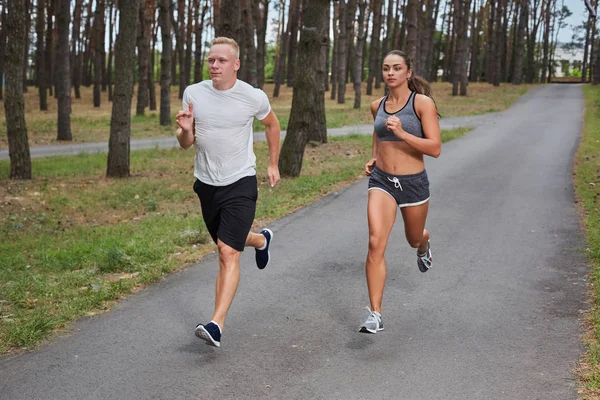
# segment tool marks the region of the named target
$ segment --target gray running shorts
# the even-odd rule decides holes
[[[425,203],[430,199],[429,184],[426,169],[416,174],[404,175],[396,175],[390,174],[376,167],[371,172],[368,185],[368,190],[381,190],[393,197],[399,207],[417,206]]]

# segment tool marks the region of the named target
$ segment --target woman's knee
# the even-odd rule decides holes
[[[378,236],[374,235],[370,235],[369,240],[369,245],[368,249],[370,257],[371,256],[383,256],[387,244],[387,240]]]

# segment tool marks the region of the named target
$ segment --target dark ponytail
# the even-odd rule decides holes
[[[437,106],[433,97],[430,83],[425,79],[413,72],[412,76],[408,80],[408,86],[410,90],[416,93],[424,95],[432,99],[434,103],[439,118],[441,115],[437,109]],[[396,55],[402,57],[405,61],[408,70],[412,70],[412,61],[406,53],[402,51],[398,50],[391,50],[386,56],[392,55]]]

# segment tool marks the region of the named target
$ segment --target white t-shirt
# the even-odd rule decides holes
[[[267,95],[261,90],[253,87],[245,82],[237,80],[232,88],[225,90],[219,90],[214,88],[211,80],[206,80],[187,87],[184,92],[182,101],[184,110],[188,109],[189,103],[193,103],[193,110],[195,121],[195,140],[194,144],[196,151],[194,166],[194,176],[203,183],[215,186],[225,186],[235,182],[243,177],[256,175],[256,159],[253,149],[253,130],[252,125],[255,117],[260,120],[266,118],[271,109]]]

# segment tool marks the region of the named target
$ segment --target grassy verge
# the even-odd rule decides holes
[[[576,159],[576,172],[575,185],[578,202],[583,214],[583,221],[587,236],[588,253],[591,269],[591,290],[592,304],[590,312],[587,317],[588,327],[585,337],[588,349],[581,362],[580,378],[584,388],[579,393],[586,399],[600,399],[600,87],[587,85],[584,88],[586,106],[583,136]]]
[[[0,181],[0,255],[2,263],[0,270],[0,354],[33,347],[56,330],[64,327],[75,318],[100,312],[109,307],[112,302],[200,258],[215,249],[202,223],[198,201],[192,191],[192,152],[175,149],[152,149],[132,152],[131,161],[133,175],[130,179],[116,180],[104,178],[106,155],[100,154],[34,159],[33,164],[35,179],[29,182]],[[262,226],[363,177],[363,165],[370,155],[371,139],[370,135],[354,135],[346,137],[331,138],[329,144],[307,147],[301,176],[295,179],[283,179],[274,190],[268,186],[265,171],[268,151],[266,143],[256,143],[255,148],[258,161],[259,198],[256,216],[256,227]],[[463,135],[469,128],[442,132],[444,142]],[[7,176],[9,165],[7,161],[0,161],[0,176]]]
[[[107,142],[109,137],[112,103],[108,102],[107,93],[102,93],[101,106],[97,108],[92,107],[92,88],[81,87],[81,99],[72,98],[72,116],[71,123],[73,142],[56,142],[57,130],[57,106],[55,98],[49,98],[48,111],[40,111],[37,91],[32,88],[25,95],[25,115],[30,145],[66,144],[90,142]],[[435,99],[441,114],[445,117],[472,115],[505,110],[533,85],[522,85],[518,87],[508,84],[502,84],[498,88],[485,83],[469,83],[469,97],[452,97],[451,92],[451,84],[443,82],[435,82],[432,86]],[[384,95],[384,88],[374,89],[372,95],[366,95],[366,83],[363,87],[361,108],[353,109],[354,97],[353,86],[348,84],[346,102],[339,105],[336,100],[331,100],[330,92],[326,93],[327,124],[329,128],[372,123],[372,119],[369,106],[372,101]],[[153,138],[173,135],[173,127],[160,126],[158,112],[147,110],[145,115],[136,116],[136,98],[132,103],[131,138]],[[272,98],[273,84],[267,84],[264,89],[270,98],[272,107],[279,119],[283,130],[287,128],[291,106],[292,88],[282,87],[279,98]],[[171,93],[171,111],[173,124],[175,115],[182,102],[177,97],[179,88],[173,87]],[[7,149],[6,125],[4,113],[0,113],[0,149]],[[258,131],[265,128],[256,120],[253,128]]]

